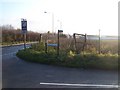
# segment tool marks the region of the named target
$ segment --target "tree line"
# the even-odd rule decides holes
[[[11,25],[2,25],[4,26],[0,26],[0,29],[2,33],[2,43],[18,43],[23,42],[23,34],[21,29],[16,29]],[[40,33],[35,32],[31,31],[27,31],[26,41],[28,42],[37,41],[39,40]]]
[[[11,25],[2,25],[4,26],[0,26],[0,35],[2,35],[2,37],[0,37],[0,40],[2,40],[2,44],[12,44],[19,43],[23,42],[24,39],[23,34],[21,29],[16,29]],[[57,36],[56,32],[53,36],[53,33],[47,32],[45,33],[39,33],[31,31],[27,31],[26,40],[27,42],[31,42],[38,41],[42,40],[42,42],[46,42],[47,40],[47,43],[57,43]],[[101,40],[101,53],[118,53],[118,40]],[[71,37],[70,35],[68,39],[66,34],[61,34],[60,37],[60,48],[65,50],[69,49],[74,48],[74,44],[75,45],[73,40],[72,35]],[[88,38],[87,41],[87,46],[85,51],[96,52],[97,52],[98,48],[99,40],[93,40]],[[40,37],[41,35],[42,34],[42,38]],[[81,48],[80,44],[79,47]]]
[[[2,43],[11,43],[11,44],[23,42],[24,38],[23,35],[22,30],[18,28],[19,29],[15,29],[12,25],[2,25],[4,26],[0,26],[0,30],[2,31],[0,31],[2,34],[1,33],[2,37]],[[55,32],[54,37],[52,33],[49,32],[51,31],[45,32],[47,33],[40,33],[31,31],[27,31],[26,37],[26,41],[29,42],[40,41],[41,37],[40,38],[41,34],[42,34],[42,40],[44,41],[49,38],[50,39],[55,38],[53,39],[57,38],[57,34]],[[64,34],[60,35],[60,37],[66,38],[68,37]]]

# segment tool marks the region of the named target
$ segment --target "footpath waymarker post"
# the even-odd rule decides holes
[[[27,20],[26,19],[22,19],[21,22],[22,33],[24,38],[24,49],[26,49],[26,39],[27,27]]]
[[[40,34],[39,44],[40,43],[42,42],[42,34]]]
[[[57,50],[57,56],[59,56],[59,48],[60,44],[59,37],[61,32],[62,34],[63,30],[58,30],[58,39]]]
[[[100,38],[101,40],[100,33],[100,28],[99,30],[99,55],[101,52],[101,41]]]

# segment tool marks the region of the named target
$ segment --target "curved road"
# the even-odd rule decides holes
[[[89,70],[81,69],[69,68],[53,66],[40,64],[27,62],[22,60],[17,57],[16,56],[16,52],[24,47],[22,46],[24,45],[20,45],[16,46],[6,47],[2,48],[2,87],[5,88],[72,88],[94,88],[117,88],[118,82],[118,72],[116,71],[112,71],[94,70]]]

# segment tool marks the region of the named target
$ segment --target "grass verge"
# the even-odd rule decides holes
[[[50,52],[46,54],[44,51],[38,51],[28,48],[30,49],[22,50],[18,51],[18,53],[16,55],[20,58],[26,61],[35,62],[45,64],[53,65],[62,66],[69,67],[78,68],[82,68],[97,69],[112,70],[118,70],[118,55],[104,54],[105,55],[101,54],[92,54],[88,53],[76,55],[70,54],[71,53],[66,54],[62,54],[58,57],[56,56],[56,52]]]

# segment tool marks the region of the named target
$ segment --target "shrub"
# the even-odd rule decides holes
[[[36,62],[46,64],[56,65],[70,67],[83,68],[87,68],[102,69],[113,70],[117,70],[118,68],[118,55],[104,54],[93,54],[87,53],[79,54],[75,54],[71,51],[67,54],[62,53],[58,56],[60,57],[57,57],[56,52],[53,51],[52,53],[52,51],[47,53],[47,54],[43,51],[37,51],[33,49],[28,49],[24,50],[20,50],[17,54],[17,56],[27,61]]]

